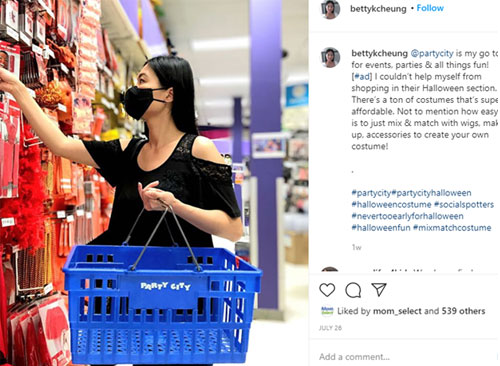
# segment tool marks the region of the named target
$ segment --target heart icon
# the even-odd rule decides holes
[[[328,297],[335,291],[335,287],[334,284],[330,283],[326,284],[327,283],[322,283],[319,288],[321,293],[325,296]]]

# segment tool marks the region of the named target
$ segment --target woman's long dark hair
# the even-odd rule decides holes
[[[180,131],[191,134],[199,134],[196,123],[195,110],[195,99],[193,75],[191,67],[187,61],[177,56],[158,56],[148,60],[145,64],[149,66],[154,72],[158,78],[162,87],[169,88],[173,86],[174,96],[172,108],[172,117],[176,126]],[[146,125],[146,137],[149,133]]]

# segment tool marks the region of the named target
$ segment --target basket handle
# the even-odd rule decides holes
[[[170,210],[180,231],[185,242],[195,263],[197,271],[201,272],[202,270],[198,262],[188,241],[173,209],[172,206],[161,201],[166,207],[166,208],[157,224],[145,245],[136,261],[130,268],[131,271],[135,271],[135,270],[145,251],[149,245],[152,239],[156,233],[161,223],[164,219],[169,210]],[[135,227],[139,219],[144,211],[144,208],[143,208],[136,220],[127,238],[126,243],[130,238],[131,234]]]

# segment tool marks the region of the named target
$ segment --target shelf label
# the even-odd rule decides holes
[[[32,44],[32,42],[30,38],[23,33],[21,32],[19,35],[21,41],[25,44],[29,46],[33,45]]]
[[[67,109],[65,105],[59,103],[58,106],[58,110],[62,111],[63,112],[67,112]]]
[[[17,41],[19,41],[19,33],[15,30],[7,26],[6,33],[8,36]]]
[[[52,291],[53,291],[53,285],[54,284],[51,283],[47,284],[44,288],[44,295],[46,295]]]
[[[58,219],[62,219],[66,217],[66,212],[64,211],[57,211],[57,217]]]
[[[76,211],[76,216],[80,217],[84,216],[84,211],[83,209],[79,209],[77,210]]]
[[[1,226],[3,227],[7,227],[14,226],[15,224],[15,219],[13,218],[2,218],[1,221]]]
[[[74,221],[74,216],[72,215],[68,215],[66,219],[68,223],[70,223]]]
[[[68,68],[65,64],[61,63],[60,66],[62,71],[67,74],[69,73],[69,69]]]
[[[88,219],[92,219],[92,212],[86,212],[86,218]]]
[[[43,56],[43,52],[42,48],[39,47],[33,44],[32,47],[32,51],[40,55],[41,56]]]

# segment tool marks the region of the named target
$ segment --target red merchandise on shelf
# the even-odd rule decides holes
[[[107,117],[106,112],[105,114],[104,108],[100,107],[97,107],[95,111],[94,118],[93,130],[92,135],[95,136],[100,136],[100,135],[102,131],[102,127]]]
[[[12,306],[15,302],[15,290],[16,292],[15,283],[15,275],[14,270],[10,261],[11,260],[4,260],[3,263],[3,269],[5,284],[5,292],[6,296],[7,306]]]
[[[8,103],[10,122],[11,128],[9,133],[11,141],[13,144],[13,152],[14,156],[13,161],[12,189],[12,197],[18,197],[19,173],[19,164],[20,142],[21,109],[19,105],[14,101],[9,99]]]
[[[28,366],[26,360],[26,355],[24,339],[21,324],[21,318],[25,315],[19,314],[12,321],[12,330],[13,334],[12,349],[12,360],[14,365],[19,366]]]
[[[57,12],[56,18],[57,22],[57,29],[56,33],[58,37],[61,41],[65,43],[69,41],[70,21],[71,20],[70,13],[70,8],[68,0],[57,0],[57,6],[56,4]]]
[[[38,309],[40,317],[40,322],[43,332],[43,336],[45,340],[45,345],[41,344],[41,348],[46,347],[41,353],[47,355],[50,359],[50,365],[57,366],[65,366],[69,363],[71,358],[70,347],[70,335],[67,310],[63,299],[59,296],[53,296],[38,305]]]
[[[40,359],[38,351],[38,347],[37,336],[33,322],[32,317],[36,309],[32,310],[34,311],[27,310],[24,316],[21,318],[20,323],[22,329],[25,347],[26,363],[27,366],[40,366]]]
[[[0,100],[0,129],[1,133],[0,148],[2,163],[0,166],[0,198],[4,197],[8,197],[8,193],[9,183],[11,180],[13,169],[12,158],[13,160],[13,150],[11,145],[9,141],[9,128],[8,130],[9,120],[8,113],[4,112],[6,107],[4,102]]]
[[[35,22],[35,26],[34,39],[38,41],[40,44],[44,45],[46,40],[46,20],[43,12],[38,11],[35,17],[36,21]]]
[[[91,99],[83,95],[76,95],[74,99],[73,120],[74,121],[73,130],[74,133],[90,135],[93,129],[92,126],[94,121],[92,111],[92,103]]]
[[[10,198],[18,196],[19,153],[20,133],[20,110],[18,105],[14,101],[10,101],[4,98],[2,102],[0,99],[0,128],[2,131],[2,155],[0,158],[2,161],[1,183],[0,198]]]
[[[13,226],[0,228],[0,240],[4,243],[8,243],[19,246],[19,248],[24,249],[28,248],[34,250],[43,246],[43,218],[45,194],[43,186],[44,174],[41,168],[40,148],[37,144],[28,148],[23,148],[20,153],[21,158],[19,161],[19,198],[4,200],[0,200],[0,217],[14,217],[16,225]],[[26,127],[24,130],[26,136],[21,135],[21,146],[25,138],[31,138],[30,129]]]
[[[69,83],[66,79],[62,79],[59,84],[59,87],[62,94],[62,98],[60,104],[65,105],[65,110],[58,109],[58,120],[61,122],[71,126],[73,125],[73,95],[71,87]],[[71,129],[65,132],[71,133],[70,134],[75,132]]]

